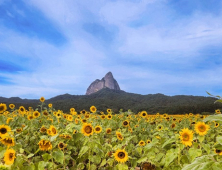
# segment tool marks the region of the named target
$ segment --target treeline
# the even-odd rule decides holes
[[[52,103],[54,108],[57,110],[60,109],[67,113],[70,108],[74,107],[78,111],[85,110],[89,110],[90,106],[95,105],[98,111],[102,111],[106,112],[107,108],[111,108],[115,113],[119,113],[119,110],[127,111],[129,109],[135,113],[145,110],[150,114],[155,114],[158,112],[161,114],[167,113],[170,114],[180,114],[191,113],[198,114],[196,113],[205,114],[212,114],[217,109],[222,108],[222,103],[214,103],[216,99],[212,97],[194,96],[181,95],[173,96],[168,96],[161,94],[154,94],[144,95],[129,93],[122,91],[117,91],[105,88],[95,93],[90,95],[72,95],[66,94],[54,97],[45,101],[46,107],[48,103]],[[27,108],[30,106],[36,108],[40,102],[39,100],[31,100],[16,98],[6,98],[0,97],[0,103],[8,103],[6,104],[14,103],[17,108],[22,105]]]

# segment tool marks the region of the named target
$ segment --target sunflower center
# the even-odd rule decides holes
[[[184,134],[183,137],[184,142],[185,141],[189,141],[189,135],[188,134]]]
[[[12,144],[13,143],[12,139],[4,139],[4,141],[8,144]]]
[[[10,153],[9,156],[9,160],[12,160],[14,156],[14,153]]]
[[[25,110],[22,108],[19,110],[23,112]]]
[[[0,111],[3,111],[4,110],[4,106],[0,106]]]
[[[109,129],[108,128],[107,133],[110,133],[112,131]]]
[[[86,126],[85,128],[85,132],[89,134],[90,133],[92,132],[92,128],[90,126]]]
[[[60,143],[59,146],[60,148],[64,148],[64,144],[62,143]]]
[[[51,130],[53,134],[56,134],[56,130],[57,129],[53,128]]]
[[[119,158],[121,159],[125,158],[125,153],[123,152],[119,152],[118,155]]]
[[[7,129],[5,128],[1,128],[0,131],[1,134],[3,134],[7,133]]]
[[[96,127],[96,131],[100,131],[100,127]]]
[[[200,132],[205,132],[206,131],[206,127],[204,126],[199,126],[199,128],[198,128]]]
[[[125,120],[123,124],[125,125],[128,125],[128,122],[126,121]]]
[[[216,149],[216,153],[219,153],[217,154],[221,153],[221,150]]]

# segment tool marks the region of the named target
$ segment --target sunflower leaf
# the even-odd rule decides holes
[[[84,155],[89,149],[89,147],[87,146],[83,146],[80,151],[78,157],[79,158],[83,156],[81,155]]]
[[[60,150],[56,151],[55,150],[52,154],[52,157],[56,160],[54,161],[59,162],[63,164],[64,158],[64,153]]]

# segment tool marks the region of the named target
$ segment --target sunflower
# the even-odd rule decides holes
[[[86,123],[87,121],[87,119],[82,119],[81,121],[82,123]]]
[[[6,150],[6,152],[4,154],[4,161],[6,165],[10,165],[14,163],[14,159],[16,158],[15,154],[15,150],[11,149],[10,149]]]
[[[219,155],[222,155],[222,150],[216,149],[215,148],[214,152]]]
[[[8,124],[14,119],[12,118],[7,118],[6,123],[7,124]]]
[[[85,114],[86,112],[87,111],[83,110],[79,112],[82,114]]]
[[[142,139],[139,143],[139,146],[145,146],[145,143]]]
[[[197,134],[200,134],[198,135],[203,136],[207,134],[207,132],[210,128],[211,127],[203,122],[197,122],[197,124],[195,124],[195,128],[194,128]]]
[[[215,109],[215,113],[220,114],[221,114],[221,112],[218,108],[216,111]]]
[[[20,106],[18,110],[20,114],[25,114],[26,110],[24,107],[25,106]]]
[[[116,135],[119,141],[120,139],[122,141],[124,139],[121,133],[122,132],[116,132]]]
[[[81,131],[85,136],[89,136],[93,134],[93,128],[91,124],[87,123],[86,123],[84,124],[83,125]]]
[[[73,130],[73,134],[75,134],[79,132],[77,130]]]
[[[156,169],[155,165],[154,165],[149,162],[144,162],[141,167],[141,170],[155,170]]]
[[[95,106],[91,106],[90,109],[91,112],[94,113],[97,111],[97,110]]]
[[[108,120],[111,120],[112,119],[112,115],[110,114],[108,114],[107,117]]]
[[[65,149],[67,145],[62,142],[61,141],[58,145],[58,147],[60,150],[64,150]]]
[[[51,136],[54,136],[58,134],[56,133],[58,133],[56,128],[52,125],[49,126],[51,127],[47,130],[47,134]]]
[[[157,130],[160,131],[163,129],[163,125],[159,124],[157,127]]]
[[[132,128],[128,128],[128,131],[132,133],[133,132]]]
[[[173,124],[172,122],[171,127],[173,130],[176,126],[176,124],[174,123]]]
[[[127,120],[123,121],[122,125],[125,127],[128,127],[129,126],[129,122],[130,121]]]
[[[142,111],[141,113],[140,111],[140,116],[144,118],[147,116],[147,112],[146,111]]]
[[[193,134],[192,130],[187,129],[189,128],[184,128],[180,133],[180,138],[182,143],[186,146],[191,146],[192,144],[193,138]]]
[[[40,116],[40,113],[38,111],[34,111],[33,113],[33,117],[36,118]]]
[[[106,117],[106,115],[101,115],[100,118],[104,120]]]
[[[175,117],[171,120],[176,121],[177,121],[177,117],[176,119]]]
[[[9,104],[9,108],[12,109],[16,108],[15,107],[15,105],[13,104]]]
[[[147,144],[151,143],[151,140],[148,139],[146,142]]]
[[[9,137],[5,137],[1,139],[1,143],[9,147],[12,146],[14,146],[15,145],[14,138]]]
[[[46,133],[47,132],[47,128],[43,125],[40,129],[41,134],[42,133]]]
[[[71,135],[67,134],[65,134],[64,138],[67,139],[71,139],[72,138]]]
[[[11,128],[9,126],[5,125],[0,125],[0,135],[1,137],[8,136],[8,132],[12,131],[11,130]]]
[[[22,132],[22,128],[17,128],[16,131],[17,133],[21,133]]]
[[[100,126],[96,126],[94,129],[95,134],[96,133],[100,133],[102,131],[102,127]]]
[[[47,110],[45,110],[41,113],[45,116],[48,116],[49,114]]]
[[[107,111],[108,114],[112,113],[112,110],[108,108]]]
[[[44,102],[45,100],[44,96],[43,98],[42,96],[40,99],[41,102]]]
[[[85,116],[85,119],[88,119],[90,116],[90,114],[85,114],[84,118]]]
[[[52,106],[51,102],[50,104],[49,102],[48,107],[51,108]]]
[[[216,129],[219,125],[219,123],[218,122],[214,122],[215,124]]]
[[[29,115],[28,114],[27,119],[30,120],[34,119],[34,116],[33,115]]]
[[[39,149],[43,151],[45,150],[48,151],[46,150],[51,150],[52,149],[52,145],[50,141],[48,140],[43,139],[39,141],[38,146],[39,144]]]
[[[75,112],[75,108],[70,108],[70,112]]]
[[[73,121],[73,116],[72,115],[68,115],[67,118],[68,121]]]
[[[128,153],[124,150],[119,149],[114,153],[114,157],[117,162],[124,163],[128,160]]]
[[[56,112],[55,115],[57,118],[61,118],[61,113],[60,112]]]
[[[75,118],[75,124],[78,124],[79,119]]]
[[[112,130],[111,128],[107,128],[106,131],[107,134],[111,134]]]
[[[7,110],[7,105],[2,103],[0,105],[0,114]]]

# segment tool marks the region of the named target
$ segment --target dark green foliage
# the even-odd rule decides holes
[[[122,91],[117,91],[105,88],[95,93],[90,95],[72,95],[66,94],[57,96],[52,98],[45,101],[45,104],[52,103],[54,108],[62,110],[65,112],[69,112],[70,107],[74,107],[78,111],[84,110],[88,110],[92,105],[96,106],[98,111],[102,111],[106,112],[106,108],[110,108],[115,112],[113,113],[118,113],[121,108],[123,111],[127,111],[129,109],[135,113],[138,113],[139,111],[146,110],[150,114],[155,114],[158,112],[162,114],[164,113],[173,114],[183,114],[191,112],[195,114],[204,112],[205,114],[214,113],[215,110],[222,108],[222,103],[214,103],[216,98],[212,97],[194,96],[179,95],[175,96],[168,96],[161,94],[154,94],[144,95],[129,93]],[[17,109],[21,104],[27,108],[30,106],[36,108],[39,103],[39,100],[31,100],[16,98],[6,98],[0,97],[0,103],[8,103],[6,104],[14,103]]]

